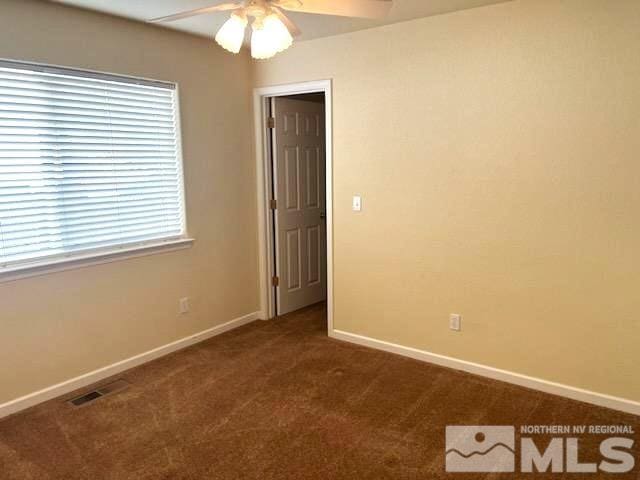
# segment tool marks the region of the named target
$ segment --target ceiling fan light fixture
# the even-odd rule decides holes
[[[230,52],[236,54],[240,52],[244,39],[246,26],[248,22],[246,16],[233,12],[230,17],[223,25],[217,33],[215,39],[216,41],[221,47]]]
[[[249,16],[253,19],[251,41],[251,55],[257,59],[270,58],[290,47],[293,42],[293,36],[301,35],[301,31],[283,10],[312,14],[379,19],[386,17],[391,9],[393,0],[217,0],[217,4],[151,19],[150,23],[171,22],[213,12],[232,11],[231,16],[219,30],[215,37],[216,42],[223,48],[235,54],[239,53],[243,44]]]

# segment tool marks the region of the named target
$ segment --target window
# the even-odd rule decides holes
[[[185,234],[182,168],[178,132],[176,86],[171,84],[87,72],[0,61],[0,273],[37,265],[166,243],[183,239]]]

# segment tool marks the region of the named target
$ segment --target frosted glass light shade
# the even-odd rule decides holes
[[[265,59],[273,57],[276,54],[290,47],[293,41],[293,39],[287,28],[277,16],[270,14],[261,21],[254,22],[253,27],[251,46],[251,53],[253,58],[260,59]]]
[[[218,44],[225,49],[233,53],[239,53],[244,39],[244,34],[247,23],[247,19],[240,16],[234,13],[223,25],[217,33],[215,39]]]
[[[254,59],[266,59],[274,56],[277,52],[272,46],[267,32],[262,27],[258,28],[254,27],[253,29],[251,41],[251,54]]]
[[[271,38],[273,48],[275,48],[277,52],[282,52],[291,46],[293,42],[293,39],[289,31],[282,21],[276,16],[272,14],[266,17],[263,22],[264,28],[268,33]]]

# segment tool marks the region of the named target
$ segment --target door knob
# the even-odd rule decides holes
[[[326,218],[326,214],[323,210],[320,214],[320,218],[323,219],[325,219]]]

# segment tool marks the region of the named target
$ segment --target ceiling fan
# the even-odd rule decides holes
[[[233,53],[238,53],[241,49],[250,16],[252,19],[251,53],[254,58],[261,59],[269,58],[290,47],[294,37],[300,35],[301,31],[285,14],[282,10],[305,13],[375,19],[386,17],[391,8],[393,0],[240,0],[235,3],[221,3],[211,6],[148,20],[153,23],[169,22],[218,11],[232,11],[231,16],[216,34],[215,40],[224,48]]]

